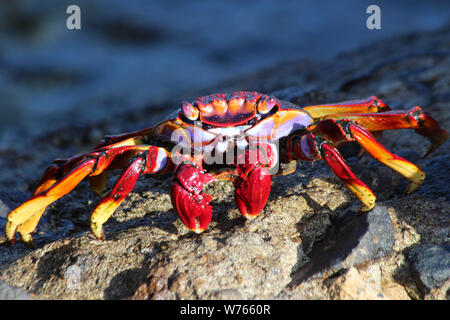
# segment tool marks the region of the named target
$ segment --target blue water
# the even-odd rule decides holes
[[[136,108],[171,97],[179,101],[192,89],[211,87],[220,81],[289,60],[304,58],[324,60],[346,51],[403,33],[436,29],[449,23],[450,1],[255,1],[229,0],[220,2],[175,0],[139,1],[106,0],[84,1],[46,0],[6,1],[0,3],[0,150],[19,140],[28,138],[71,121],[81,123],[94,120],[107,112]],[[66,26],[66,6],[76,3],[81,9],[81,30],[68,30]],[[372,3],[381,7],[381,30],[368,30],[366,26],[366,9]]]

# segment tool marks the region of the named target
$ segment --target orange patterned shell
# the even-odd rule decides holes
[[[198,108],[200,120],[207,124],[221,127],[237,125],[245,123],[255,117],[258,109],[262,110],[264,114],[266,110],[266,105],[270,105],[270,109],[275,105],[274,101],[266,102],[271,97],[255,92],[235,92],[230,94],[215,94],[199,98],[191,104]]]

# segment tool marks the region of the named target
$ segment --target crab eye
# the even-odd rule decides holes
[[[183,102],[182,105],[182,112],[184,116],[191,120],[197,120],[199,115],[199,110],[196,108],[191,104],[187,102]]]
[[[257,107],[260,114],[265,114],[269,112],[275,106],[277,102],[273,97],[268,97],[264,99],[262,99],[260,100]]]

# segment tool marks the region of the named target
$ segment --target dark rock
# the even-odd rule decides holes
[[[432,289],[441,287],[446,281],[450,279],[450,245],[423,244],[415,246],[407,251],[407,256],[411,263],[417,281],[420,288],[426,292]]]
[[[327,231],[323,240],[316,243],[313,247],[309,256],[310,260],[292,275],[293,281],[290,285],[294,285],[307,279],[312,276],[328,269],[340,270],[375,259],[388,255],[392,250],[395,240],[394,228],[386,207],[382,206],[377,206],[369,212],[356,215],[351,209],[345,211],[340,215],[336,217]]]

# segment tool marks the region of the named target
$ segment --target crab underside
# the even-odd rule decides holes
[[[8,215],[5,231],[6,238],[12,243],[16,232],[20,233],[22,240],[32,246],[32,234],[47,206],[73,190],[84,178],[89,177],[92,189],[103,198],[91,215],[91,229],[96,238],[104,240],[103,225],[132,190],[141,174],[162,174],[173,172],[174,176],[171,197],[174,208],[183,223],[191,230],[198,233],[206,229],[212,218],[211,196],[202,192],[203,185],[221,179],[231,180],[235,187],[235,202],[241,213],[248,218],[254,217],[262,211],[269,196],[271,185],[271,174],[287,174],[294,171],[296,166],[287,166],[293,170],[281,170],[280,164],[290,164],[300,161],[325,160],[333,172],[362,203],[361,211],[371,210],[375,204],[375,196],[368,186],[355,175],[345,161],[336,147],[348,142],[356,142],[371,156],[405,177],[409,182],[406,192],[412,192],[420,186],[426,174],[413,163],[388,151],[377,139],[383,130],[402,129],[411,129],[430,140],[431,144],[428,155],[448,139],[448,135],[431,116],[419,107],[393,111],[381,100],[375,97],[323,105],[309,106],[302,108],[266,95],[254,92],[236,92],[231,94],[216,94],[200,98],[192,103],[184,102],[175,116],[151,128],[115,136],[108,136],[89,153],[67,159],[57,159],[47,168],[30,199],[15,209]],[[122,172],[112,189],[107,193],[107,172],[120,168]]]

